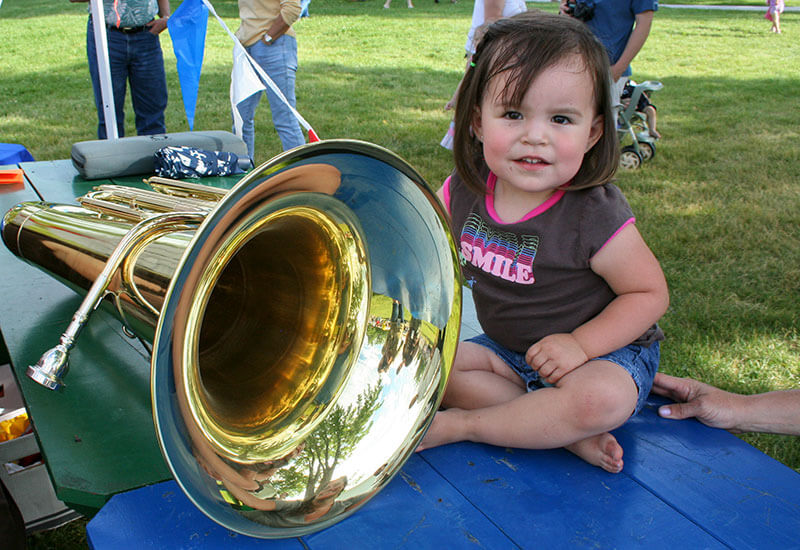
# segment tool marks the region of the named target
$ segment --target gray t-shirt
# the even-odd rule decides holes
[[[533,343],[550,334],[569,333],[601,312],[616,296],[604,279],[592,272],[590,259],[626,225],[635,221],[632,211],[620,189],[613,183],[576,191],[558,191],[543,204],[517,222],[506,224],[495,214],[492,191],[497,178],[487,170],[487,183],[490,193],[480,197],[468,189],[454,172],[445,184],[454,235],[461,253],[463,274],[472,291],[480,324],[489,337],[511,350],[524,354]],[[664,338],[658,325],[654,325],[634,343],[645,345]]]

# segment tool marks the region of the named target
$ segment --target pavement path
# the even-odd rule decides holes
[[[718,10],[743,11],[753,11],[766,12],[766,5],[762,6],[743,6],[721,5],[694,5],[672,4],[663,4],[659,3],[659,8],[670,8],[693,9]],[[794,6],[785,6],[785,12],[796,12],[800,11],[800,7]]]
[[[697,5],[675,4],[665,4],[659,3],[659,8],[673,8],[686,9],[709,10],[747,11],[766,12],[766,2],[764,6],[749,6],[727,5]],[[800,7],[796,6],[785,6],[785,12],[800,12]],[[548,3],[554,0],[526,0],[527,3]]]

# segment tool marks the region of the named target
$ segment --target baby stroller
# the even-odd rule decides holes
[[[620,160],[620,167],[624,169],[638,169],[642,163],[650,160],[655,156],[656,148],[655,144],[658,138],[654,136],[648,124],[648,118],[643,111],[645,106],[650,105],[649,96],[651,92],[659,90],[663,87],[662,83],[655,81],[646,81],[640,84],[630,81],[623,96],[624,103],[619,107],[617,127],[621,145]]]

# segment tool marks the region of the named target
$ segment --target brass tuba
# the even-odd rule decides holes
[[[112,307],[130,333],[152,345],[151,391],[156,431],[164,457],[179,485],[200,510],[222,526],[243,534],[263,538],[294,537],[317,531],[345,518],[386,485],[414,451],[438,407],[454,357],[460,325],[461,303],[457,253],[441,204],[419,174],[395,154],[374,145],[352,140],[329,140],[287,151],[250,172],[228,191],[195,184],[151,178],[152,191],[106,185],[80,199],[81,206],[23,202],[4,215],[2,237],[9,249],[87,296],[55,349],[29,370],[29,376],[51,388],[59,388],[66,373],[69,349],[95,306]]]

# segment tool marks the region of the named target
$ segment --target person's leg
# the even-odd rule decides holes
[[[295,88],[295,77],[298,66],[297,55],[297,43],[295,37],[283,35],[268,46],[260,41],[252,45],[248,50],[251,55],[264,70],[281,91],[292,107],[296,107]],[[305,139],[297,119],[290,108],[268,87],[266,92],[269,102],[274,126],[280,139],[284,150],[291,149],[305,143]]]
[[[249,157],[252,163],[254,163],[254,141],[255,137],[254,122],[255,113],[262,97],[262,92],[257,92],[239,103],[236,107],[239,115],[242,120],[241,136],[247,147]],[[253,57],[252,46],[244,49]],[[235,122],[232,126],[232,132],[236,133]]]
[[[660,359],[660,347],[658,341],[648,346],[630,345],[592,360],[564,377],[554,386],[544,387],[537,374],[526,362],[524,355],[506,349],[482,335],[460,344],[442,403],[452,408],[437,413],[418,450],[462,440],[478,441],[497,445],[530,448],[553,448],[562,446],[589,462],[615,474],[622,469],[622,448],[608,431],[622,424],[645,405]]]
[[[117,123],[118,137],[123,137],[125,133],[124,126],[124,105],[128,74],[127,69],[127,44],[124,39],[126,35],[112,31],[107,31],[108,60],[110,69],[112,85],[112,92]],[[98,139],[105,139],[107,135],[103,105],[103,101],[100,82],[93,25],[90,17],[87,28],[87,58],[93,89],[98,119]]]
[[[648,105],[644,112],[645,114],[648,126],[649,134],[656,139],[660,139],[661,136],[656,127],[657,125],[657,113],[656,108],[652,105]]]
[[[162,134],[166,132],[164,113],[167,106],[168,96],[163,57],[159,36],[146,31],[131,35],[126,35],[129,39],[129,76],[131,91],[132,104],[135,114],[136,127],[138,135],[145,135]]]
[[[459,342],[452,369],[443,399],[443,405],[448,408],[471,409],[487,407],[512,400],[526,393],[525,382],[499,356],[487,347],[471,342]]]
[[[592,361],[563,377],[556,386],[544,388],[528,393],[508,379],[506,385],[492,369],[470,371],[469,377],[456,375],[453,387],[449,381],[445,399],[446,404],[466,406],[471,408],[451,408],[438,412],[421,445],[420,450],[444,444],[465,440],[512,447],[542,449],[565,447],[588,462],[614,473],[622,469],[622,449],[612,435],[607,432],[623,424],[635,410],[638,396],[637,386],[627,371],[618,365],[605,361]]]
[[[512,399],[489,405],[485,404],[500,394],[498,389],[485,386],[481,390],[490,396],[470,409],[451,408],[440,413],[452,413],[453,420],[458,419],[461,425],[458,432],[462,439],[495,445],[535,449],[564,447],[591,436],[597,435],[620,426],[635,410],[638,394],[636,386],[629,374],[620,366],[604,361],[592,361],[563,377],[557,385],[518,395]]]

